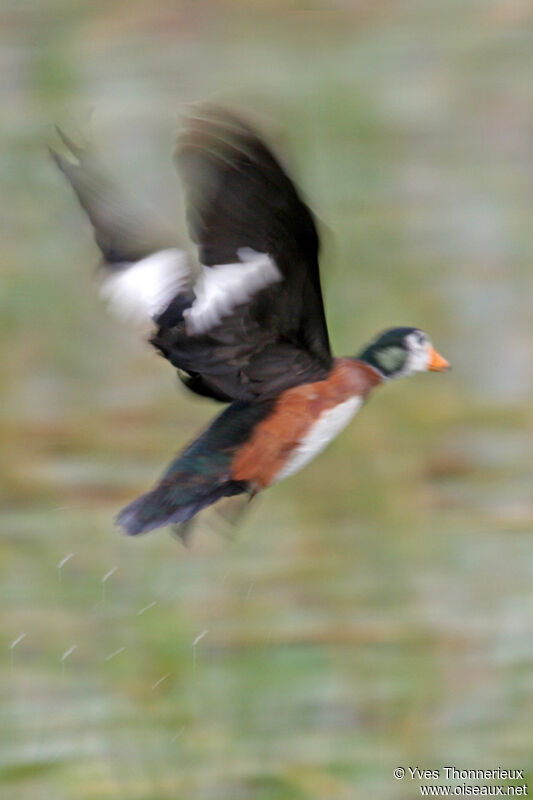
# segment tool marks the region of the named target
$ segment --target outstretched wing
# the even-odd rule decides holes
[[[196,116],[190,118],[179,143],[178,162],[187,189],[188,220],[191,238],[199,245],[199,261],[208,266],[236,262],[239,249],[246,248],[271,255],[283,276],[283,283],[269,291],[269,300],[277,300],[267,321],[262,320],[277,336],[287,336],[319,359],[329,360],[330,352],[321,292],[318,261],[319,239],[312,214],[300,197],[294,185],[272,153],[254,131],[245,123],[224,110],[213,107],[203,107]]]
[[[164,312],[175,297],[189,291],[194,281],[185,253],[175,246],[174,237],[152,210],[132,201],[117,185],[102,167],[89,141],[78,144],[58,128],[58,134],[66,148],[67,156],[50,149],[51,156],[72,187],[81,206],[87,214],[92,224],[96,242],[102,254],[101,271],[101,294],[108,302],[112,311],[123,319],[129,319],[141,324],[146,329],[153,328],[153,320]]]
[[[175,246],[174,236],[156,216],[152,210],[132,201],[111,178],[100,162],[89,140],[85,139],[80,143],[76,143],[60,129],[56,129],[68,155],[63,155],[50,148],[50,154],[71,185],[81,206],[87,214],[92,224],[96,242],[102,253],[104,261],[109,267],[116,264],[136,262],[156,252]]]
[[[243,286],[247,287],[243,298],[233,298],[222,317],[194,328],[191,324],[195,309],[185,313],[189,325],[183,325],[183,319],[166,320],[152,341],[176,366],[189,372],[192,382],[199,380],[228,399],[256,400],[274,396],[289,386],[324,378],[331,367],[331,356],[320,286],[318,259],[319,239],[312,215],[278,161],[252,128],[228,112],[214,107],[202,107],[188,122],[178,146],[178,166],[185,182],[189,230],[199,249],[199,261],[205,266],[204,275],[225,271],[231,264],[238,274],[241,263]],[[251,281],[244,275],[252,264],[266,279],[250,290]],[[280,273],[276,280],[272,267]]]
[[[178,370],[179,377],[191,391],[222,401],[257,400],[273,397],[287,387],[324,378],[330,369],[331,359],[320,289],[318,266],[318,237],[312,216],[278,162],[251,129],[224,111],[211,111],[190,121],[183,137],[179,158],[188,188],[191,235],[198,244],[203,265],[198,278],[185,255],[151,209],[132,203],[102,168],[89,143],[78,144],[58,130],[69,156],[50,151],[55,161],[68,180],[94,228],[95,239],[103,255],[102,294],[119,316],[157,325],[151,342]]]
[[[174,237],[162,224],[152,209],[133,202],[102,166],[90,142],[84,139],[79,145],[57,128],[66,152],[65,156],[50,149],[53,160],[66,177],[92,224],[96,241],[102,253],[100,276],[102,280],[101,294],[108,301],[111,311],[122,318],[142,325],[143,330],[153,330],[156,323],[159,330],[166,330],[170,325],[179,327],[187,342],[182,358],[170,359],[179,367],[178,374],[185,385],[193,392],[223,401],[232,400],[215,382],[211,383],[194,370],[196,354],[205,348],[205,338],[200,335],[207,327],[219,322],[231,312],[236,305],[246,303],[250,296],[271,281],[280,280],[279,272],[270,260],[242,251],[238,264],[207,271],[198,279],[197,271],[188,262],[185,252],[175,246]]]

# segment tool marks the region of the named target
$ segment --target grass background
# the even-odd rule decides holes
[[[413,0],[402,2],[114,2],[6,0],[0,12],[1,317],[0,590],[0,777],[5,798],[162,800],[168,798],[291,800],[416,797],[419,783],[392,779],[393,767],[531,768],[533,627],[532,370],[531,96],[531,6],[524,0]],[[320,459],[256,503],[235,541],[227,543],[207,531],[202,545],[187,551],[162,532],[135,540],[120,537],[111,520],[118,509],[150,484],[182,444],[212,416],[216,407],[178,392],[172,370],[104,313],[90,271],[98,256],[87,224],[45,153],[55,122],[82,125],[91,108],[95,136],[114,171],[139,195],[149,197],[182,230],[180,189],[170,157],[180,114],[189,102],[212,97],[256,114],[280,144],[325,227],[323,269],[328,318],[336,353],[353,353],[378,330],[395,323],[424,327],[456,369],[448,376],[425,375],[386,387]]]

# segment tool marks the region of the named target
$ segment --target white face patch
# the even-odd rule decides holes
[[[417,372],[427,371],[429,367],[430,353],[432,349],[432,345],[426,334],[421,331],[414,331],[407,336],[405,340],[407,347],[407,357],[405,365],[400,374],[403,376],[407,376]]]
[[[107,275],[100,289],[102,297],[107,300],[111,311],[123,319],[144,323],[148,323],[165,310],[176,295],[189,287],[191,280],[185,253],[178,249],[169,249],[156,252],[145,258],[131,264],[125,263]]]
[[[354,396],[334,407],[325,411],[321,415],[308,430],[306,434],[298,443],[291,453],[289,459],[276,475],[273,482],[278,482],[294,474],[305,466],[333,440],[347,425],[363,404],[362,396]]]
[[[246,302],[256,293],[270,284],[281,280],[282,276],[275,263],[267,254],[257,252],[249,248],[240,248],[238,252],[239,262],[202,268],[202,273],[194,289],[196,299],[191,307],[184,312],[188,334],[201,334],[220,323],[222,319],[232,313],[235,307]]]

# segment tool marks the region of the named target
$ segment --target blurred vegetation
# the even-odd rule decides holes
[[[306,800],[414,797],[415,784],[393,780],[397,765],[531,768],[533,632],[532,370],[531,85],[531,5],[525,0],[430,0],[335,2],[115,2],[7,0],[0,12],[1,292],[1,645],[0,779],[5,797],[37,800],[161,800],[171,798]],[[114,512],[152,482],[172,455],[217,409],[178,392],[172,370],[104,313],[90,271],[98,259],[88,225],[46,155],[55,122],[82,125],[92,107],[94,133],[114,170],[140,195],[148,196],[182,230],[180,189],[171,161],[174,134],[185,103],[210,96],[257,115],[281,146],[324,225],[324,281],[332,340],[338,353],[353,353],[376,331],[391,324],[416,324],[426,329],[456,369],[450,376],[427,375],[386,387],[331,448],[299,476],[273,489],[253,507],[235,541],[225,542],[208,530],[190,552],[164,533],[126,540],[113,526]]]

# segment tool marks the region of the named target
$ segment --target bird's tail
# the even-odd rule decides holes
[[[242,483],[230,479],[219,482],[214,481],[206,486],[199,486],[197,491],[187,497],[179,483],[178,475],[172,483],[163,481],[152,490],[136,499],[122,510],[116,520],[126,532],[131,535],[147,532],[155,528],[187,522],[202,509],[214,503],[220,499],[242,493],[246,490]]]
[[[157,485],[150,491],[135,500],[121,511],[117,519],[120,526],[129,534],[134,535],[152,530],[159,527],[187,522],[199,511],[222,498],[244,493],[250,493],[253,488],[244,481],[233,480],[231,473],[231,464],[238,449],[249,436],[255,424],[267,414],[273,405],[270,401],[252,404],[237,400],[224,410],[198,438],[191,443],[170,465]]]

